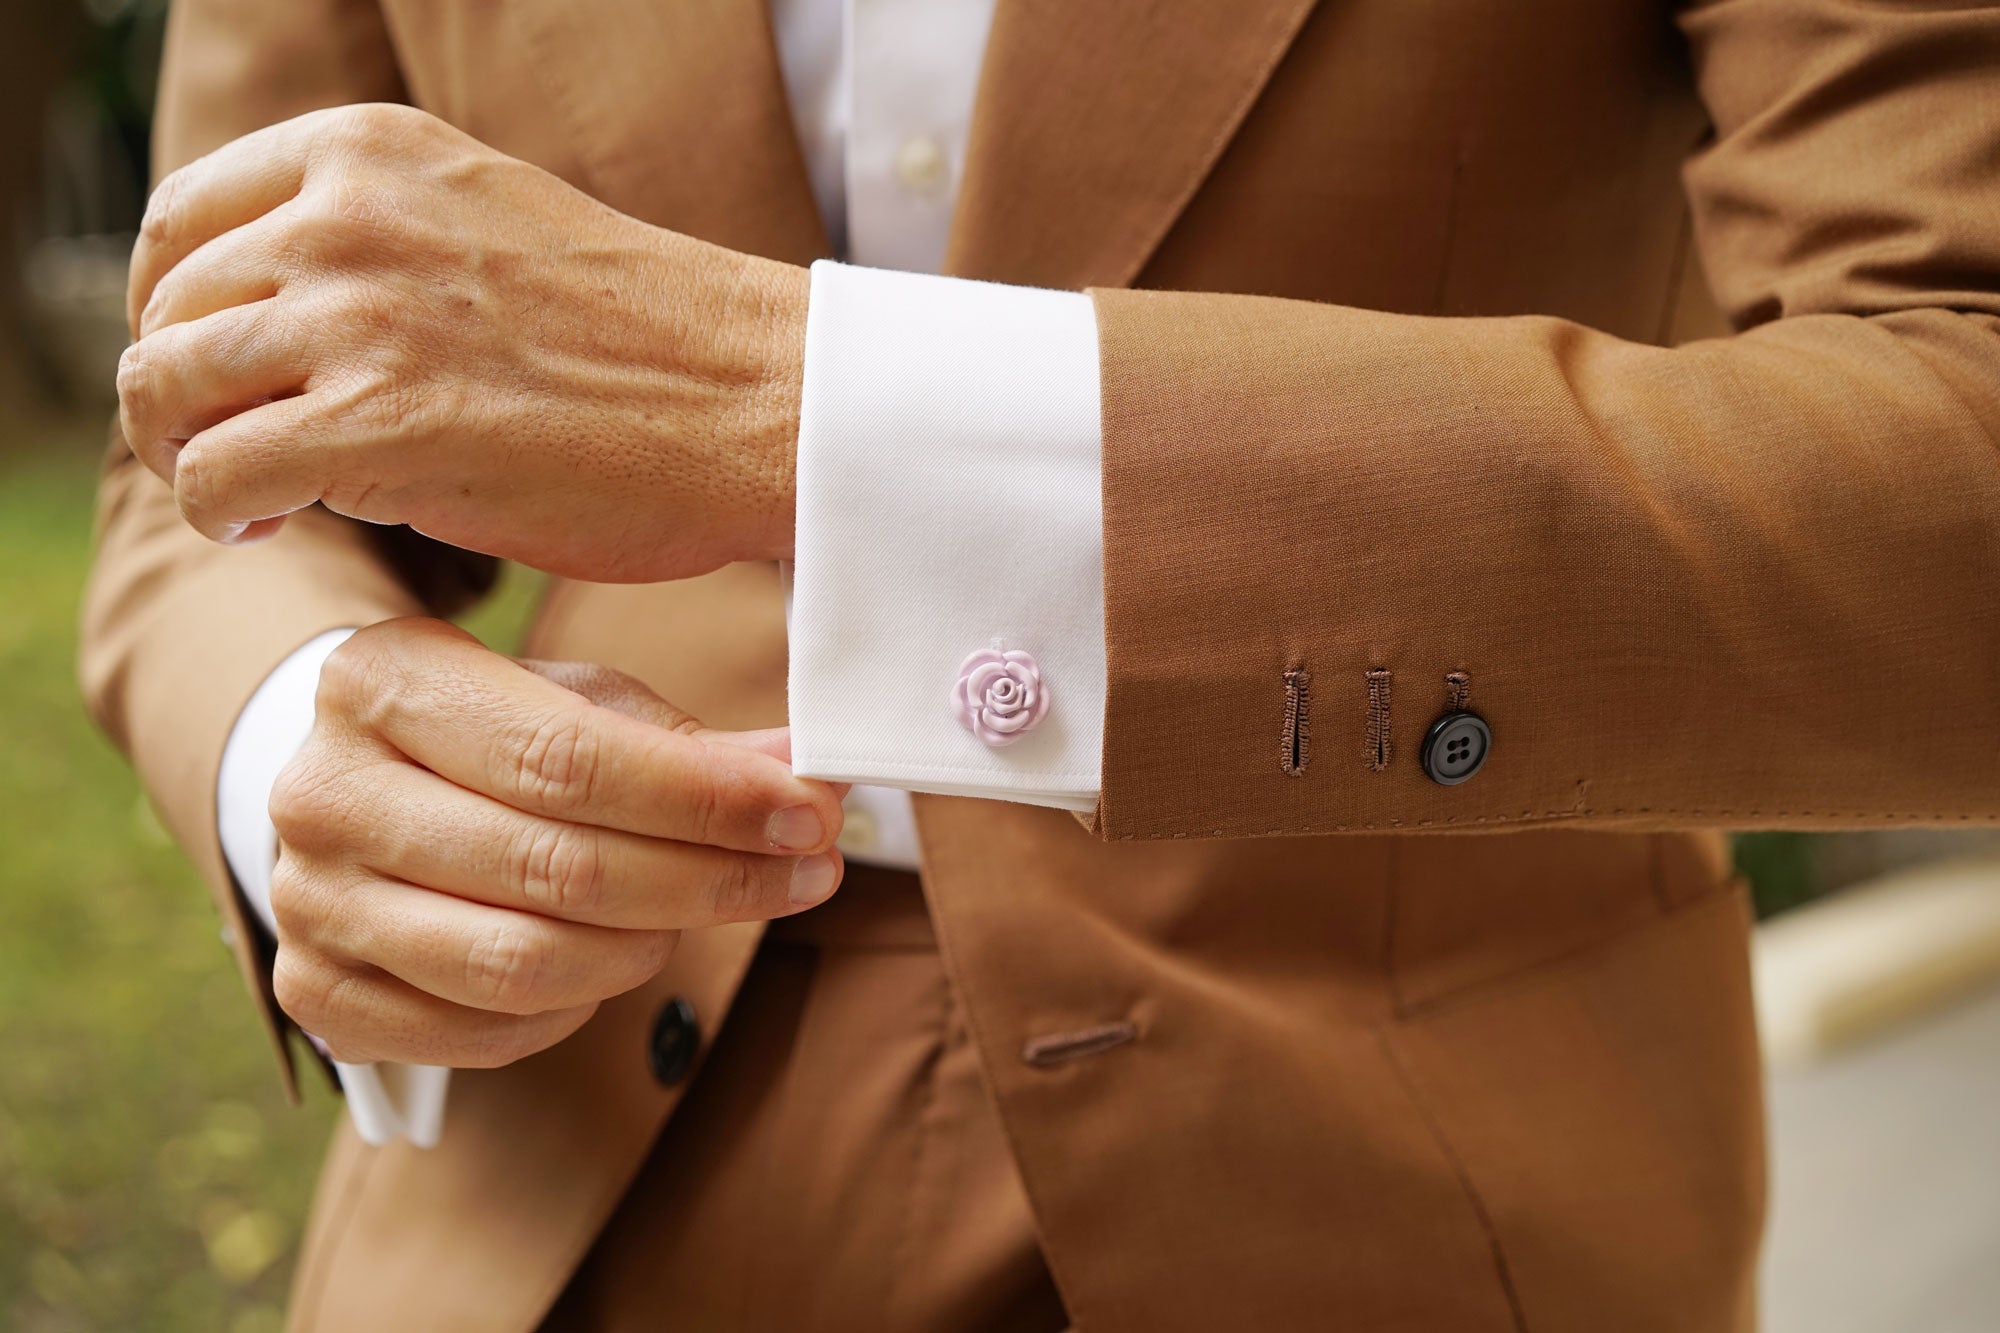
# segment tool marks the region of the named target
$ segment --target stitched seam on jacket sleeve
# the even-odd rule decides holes
[[[1306,836],[1335,833],[1536,822],[1571,822],[1591,818],[1610,819],[1634,816],[1668,816],[1710,820],[1757,819],[1820,819],[1885,823],[1919,823],[1923,822],[1997,824],[2000,820],[1990,813],[1847,811],[1722,810],[1638,807],[1591,810],[1578,808],[1507,815],[1452,816],[1414,820],[1373,821],[1353,824],[1310,825],[1260,830],[1220,829],[1107,835],[1108,841],[1153,841],[1195,839]]]

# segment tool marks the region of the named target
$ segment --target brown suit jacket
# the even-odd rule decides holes
[[[1746,920],[1714,827],[1993,820],[2000,809],[2000,523],[2000,16],[1962,4],[1818,0],[1000,0],[949,254],[954,273],[1094,290],[1102,336],[1108,696],[1102,801],[1091,831],[1051,811],[932,797],[918,802],[930,905],[1065,1300],[1083,1328],[1714,1329],[1747,1327],[1762,1199],[1758,1070],[1744,967]],[[162,168],[266,122],[331,102],[406,98],[656,224],[801,263],[824,247],[758,0],[180,0],[161,102]],[[689,937],[668,971],[543,1057],[458,1079],[441,1149],[337,1145],[300,1276],[299,1322],[320,1327],[529,1328],[603,1221],[678,1095],[648,1078],[646,1029],[666,994],[688,995],[713,1031],[759,937],[744,927]],[[314,513],[251,550],[213,548],[184,528],[154,477],[114,456],[84,637],[87,691],[233,918],[238,913],[214,835],[214,772],[232,717],[271,665],[321,629],[457,604],[481,586],[483,562]],[[612,662],[723,726],[781,716],[784,634],[774,575],[746,566],[676,586],[556,586],[533,634],[536,654]],[[1427,782],[1415,750],[1457,672],[1495,731],[1487,769],[1462,787]],[[1128,1021],[1140,1040],[1087,1059],[1028,1062],[1029,1042]],[[1309,671],[1307,768],[1280,765],[1289,670]],[[251,932],[237,931],[245,970],[279,1033]]]

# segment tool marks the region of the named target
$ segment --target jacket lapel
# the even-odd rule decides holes
[[[511,11],[578,149],[593,192],[612,206],[646,221],[749,253],[805,264],[827,253],[827,244],[791,117],[770,26],[767,0],[511,0]]]
[[[999,0],[974,115],[963,184],[946,261],[948,273],[1061,288],[1130,285],[1210,170],[1314,6],[1310,0]]]

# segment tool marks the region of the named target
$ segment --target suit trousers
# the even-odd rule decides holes
[[[545,1333],[867,1330],[896,1333],[1063,1330],[1069,1322],[1043,1259],[1029,1207],[939,951],[916,875],[852,865],[843,888],[826,905],[773,924],[684,1102],[666,1126],[623,1200],[544,1324]]]

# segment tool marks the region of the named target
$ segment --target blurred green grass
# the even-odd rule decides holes
[[[93,426],[58,429],[52,442],[0,458],[0,888],[0,1329],[45,1333],[90,1330],[253,1333],[279,1328],[294,1250],[336,1101],[313,1070],[304,1067],[305,1107],[285,1104],[266,1043],[224,947],[206,893],[147,807],[129,770],[83,714],[74,678],[75,623],[90,546],[90,510],[100,432]],[[470,626],[490,642],[510,643],[534,593],[531,580],[513,575]]]

